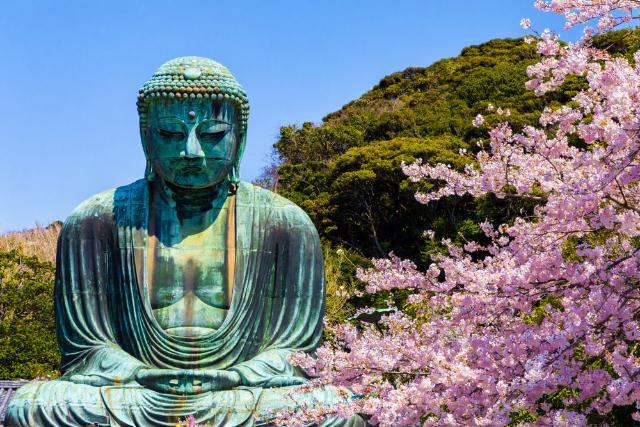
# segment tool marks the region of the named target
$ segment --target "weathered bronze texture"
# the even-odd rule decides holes
[[[138,100],[141,137],[147,161],[145,179],[101,193],[82,203],[65,222],[58,243],[55,301],[59,342],[62,355],[61,378],[55,381],[32,381],[18,390],[9,404],[7,424],[17,426],[135,426],[174,426],[178,420],[190,415],[216,426],[268,425],[272,410],[331,404],[347,397],[330,387],[309,393],[291,393],[295,386],[307,382],[303,373],[288,362],[287,356],[296,351],[313,352],[321,340],[325,296],[322,253],[317,232],[306,214],[290,201],[239,179],[239,166],[246,139],[248,104],[246,94],[226,68],[206,58],[183,57],[165,63],[142,88]],[[328,420],[325,425],[365,425],[358,416],[348,420]]]

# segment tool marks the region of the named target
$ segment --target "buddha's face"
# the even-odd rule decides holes
[[[165,100],[154,100],[149,104],[146,140],[147,156],[151,163],[156,174],[165,181],[179,187],[188,188],[205,188],[222,182],[229,174],[236,160],[239,131],[236,108],[234,104],[224,101],[196,100],[185,101]]]

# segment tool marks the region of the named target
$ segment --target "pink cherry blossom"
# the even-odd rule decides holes
[[[474,127],[478,127],[482,125],[484,123],[484,119],[482,115],[480,114],[478,114],[474,119],[472,123]]]

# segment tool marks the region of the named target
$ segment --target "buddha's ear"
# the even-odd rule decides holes
[[[239,143],[236,148],[236,158],[235,163],[228,177],[231,184],[235,186],[240,182],[240,165],[246,142],[246,129],[241,131],[239,139]]]
[[[148,130],[147,132],[146,125],[141,124],[140,127],[140,136],[141,142],[145,156],[148,160],[147,140]]]
[[[146,162],[145,177],[147,180],[148,181],[153,181],[154,176],[155,176],[152,164],[148,159]]]
[[[140,136],[144,154],[146,159],[145,178],[149,181],[153,181],[154,174],[153,167],[148,155],[147,138],[149,130],[146,123],[140,122]]]

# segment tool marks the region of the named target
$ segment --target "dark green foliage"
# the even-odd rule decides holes
[[[53,309],[54,265],[50,262],[43,262],[34,256],[26,256],[15,250],[10,252],[0,251],[0,379],[28,379],[50,375],[55,376],[60,359],[56,338],[54,313]]]
[[[460,243],[467,239],[482,239],[483,235],[477,224],[485,219],[497,223],[510,222],[518,215],[528,215],[539,200],[498,199],[489,196],[473,201],[469,198],[453,198],[424,206],[415,201],[413,195],[418,189],[427,190],[437,183],[410,184],[401,172],[399,164],[419,158],[431,163],[447,163],[459,169],[473,157],[459,157],[458,150],[464,147],[471,155],[477,151],[477,141],[488,139],[487,130],[502,121],[508,121],[516,131],[527,125],[536,125],[544,106],[556,107],[567,102],[587,85],[584,79],[572,77],[556,92],[540,97],[525,89],[527,67],[539,61],[534,44],[527,45],[522,39],[496,39],[480,45],[464,48],[458,57],[440,60],[425,68],[412,67],[386,76],[368,92],[335,112],[328,114],[318,126],[308,122],[299,127],[294,125],[282,127],[278,141],[274,145],[274,161],[261,181],[302,206],[313,219],[323,238],[354,250],[367,257],[386,255],[390,250],[419,262],[428,261],[430,255],[442,251],[442,244],[424,241],[422,234],[426,228],[436,231],[436,242],[445,237]],[[626,56],[640,45],[640,32],[620,31],[597,37],[593,43],[599,47],[608,47],[613,54]],[[470,124],[477,113],[485,113],[489,103],[510,110],[510,116],[487,115],[485,128],[475,128]]]
[[[443,137],[426,144],[424,140],[413,138],[402,138],[372,143],[366,146],[351,148],[332,162],[309,161],[302,165],[283,165],[280,171],[282,193],[304,208],[322,228],[325,237],[335,242],[354,247],[367,254],[386,255],[386,249],[393,247],[405,252],[415,250],[421,242],[401,239],[402,228],[398,229],[398,225],[404,228],[416,226],[412,224],[398,224],[398,218],[413,218],[423,225],[428,218],[414,215],[420,207],[415,201],[414,194],[418,187],[407,182],[400,168],[401,161],[410,162],[417,158],[434,159],[462,164],[459,158],[445,155],[460,147],[466,146],[463,142],[451,137]]]
[[[632,61],[633,53],[640,49],[640,31],[636,30],[635,31],[628,28],[623,30],[611,32],[606,34],[600,35],[595,38],[593,42],[594,47],[601,49],[605,49],[610,53],[617,56],[622,56]]]
[[[400,169],[401,161],[409,163],[418,158],[430,163],[446,163],[459,170],[472,158],[458,155],[460,148],[474,153],[478,139],[486,139],[486,129],[476,129],[470,124],[475,115],[486,110],[488,103],[510,110],[512,115],[506,119],[517,128],[525,124],[535,124],[544,105],[557,101],[567,101],[569,94],[540,99],[525,89],[526,67],[537,61],[534,46],[525,44],[521,39],[501,39],[464,49],[459,57],[441,60],[426,68],[411,68],[389,75],[363,96],[324,118],[322,125],[285,126],[274,146],[280,165],[277,171],[277,191],[302,206],[315,222],[323,238],[357,251],[367,257],[386,255],[390,250],[420,262],[428,261],[429,255],[442,250],[441,244],[425,241],[422,235],[425,228],[436,231],[437,240],[447,237],[459,242],[469,239],[483,239],[477,223],[484,220],[507,221],[523,210],[523,201],[453,198],[423,206],[413,196],[417,190],[428,191],[440,183],[410,184]],[[488,125],[499,123],[497,116],[488,119]],[[525,208],[530,209],[533,203],[524,203]]]

